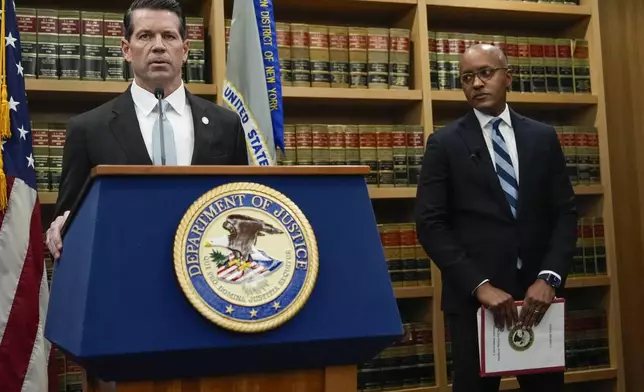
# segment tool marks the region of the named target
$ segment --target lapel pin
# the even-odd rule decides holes
[[[206,117],[202,117],[202,121],[204,125],[205,124],[207,125],[209,123],[209,119]]]

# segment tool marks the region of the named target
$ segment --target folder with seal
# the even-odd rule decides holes
[[[529,329],[516,325],[509,329],[500,330],[495,326],[493,313],[484,307],[479,308],[477,315],[479,338],[480,370],[480,376],[507,376],[523,374],[565,371],[565,300],[557,297],[552,303],[539,324]],[[517,308],[520,315],[523,301],[516,301]]]

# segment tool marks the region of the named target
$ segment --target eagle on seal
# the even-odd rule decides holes
[[[222,227],[229,232],[228,239],[228,243],[227,247],[233,252],[235,259],[243,263],[248,261],[259,236],[263,236],[267,234],[282,234],[283,231],[261,220],[244,215],[238,214],[230,214],[222,225]]]

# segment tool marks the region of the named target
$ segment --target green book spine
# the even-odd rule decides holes
[[[297,165],[312,165],[312,132],[310,124],[295,124],[296,142],[296,159]]]
[[[407,150],[405,129],[405,125],[394,125],[392,133],[392,154],[394,177],[394,187],[409,187],[409,182],[407,160]]]
[[[81,11],[81,48],[82,66],[81,77],[85,80],[104,80],[103,67],[105,55],[104,37],[103,28],[103,12],[91,12]]]
[[[590,158],[588,144],[588,133],[585,127],[577,126],[575,129],[575,145],[577,149],[577,163],[578,183],[581,185],[590,185]]]
[[[111,80],[122,81],[126,80],[127,74],[127,64],[123,56],[121,48],[121,40],[124,35],[123,15],[112,13],[105,13],[103,17],[104,19],[103,27],[104,51],[105,54],[103,67],[105,71],[105,80]]]
[[[349,88],[350,84],[349,49],[348,27],[338,26],[329,26],[329,67],[331,78],[331,88]],[[281,53],[280,55],[280,62],[281,60]]]
[[[49,123],[50,145],[50,153],[51,159],[50,163],[51,183],[51,191],[58,192],[60,186],[63,162],[63,154],[66,135],[65,124],[57,123]]]
[[[598,133],[597,128],[593,126],[594,127],[587,127],[585,128],[587,136],[587,144],[589,159],[589,183],[592,185],[601,185],[601,176],[600,157],[599,146]]]
[[[530,59],[531,85],[531,91],[535,93],[544,93],[547,91],[546,84],[546,68],[544,52],[545,39],[538,37],[529,37]]]
[[[576,128],[573,126],[563,126],[563,150],[566,161],[567,171],[572,185],[579,185],[579,180],[577,164],[577,150],[575,132],[576,134]]]
[[[595,266],[597,274],[607,274],[606,252],[605,247],[605,243],[604,224],[603,217],[594,217],[593,222],[593,231],[595,254]]]
[[[312,165],[330,165],[329,133],[328,132],[328,126],[325,124],[311,124],[312,150]]]
[[[206,61],[205,38],[204,22],[202,17],[186,17],[187,36],[190,44],[190,47],[186,64],[186,81],[189,83],[206,83]]]
[[[437,32],[436,35],[437,65],[438,90],[452,90],[454,87],[451,77],[451,64],[449,56],[449,40],[448,33],[444,32]]]
[[[574,88],[574,92],[580,94],[590,94],[591,92],[590,67],[588,45],[588,41],[583,39],[576,39],[573,43],[574,47],[573,52],[573,68]]]
[[[58,19],[58,11],[51,9],[37,9],[38,32],[37,39],[37,72],[38,78],[58,79],[59,75],[58,40],[59,40]]]
[[[377,172],[378,168],[377,159],[377,144],[376,127],[373,125],[358,125],[359,139],[360,165],[364,165],[369,166],[370,170],[369,174],[366,175],[366,183],[371,186],[378,186],[378,177]]]
[[[376,125],[377,147],[377,156],[378,166],[377,170],[378,174],[378,181],[379,187],[394,187],[394,174],[393,151],[393,141],[392,139],[393,127],[389,125]]]
[[[281,164],[287,166],[291,166],[296,165],[297,159],[297,152],[296,134],[295,125],[289,124],[284,124],[284,155]]]
[[[419,179],[422,162],[424,151],[424,131],[422,125],[410,125],[406,127],[407,142],[408,160],[408,166],[409,186],[417,186]]]
[[[20,40],[22,61],[21,64],[23,68],[23,76],[26,78],[36,78],[38,43],[38,27],[37,10],[34,8],[22,8],[18,7],[16,10],[18,29],[20,34]]]
[[[560,93],[559,84],[557,62],[556,42],[554,38],[543,38],[544,48],[544,60],[545,64],[546,86],[546,91],[550,93]]]
[[[556,39],[559,85],[559,89],[561,93],[573,93],[574,91],[573,73],[572,54],[572,43],[570,39]]]
[[[347,125],[344,127],[345,131],[344,137],[346,161],[347,165],[360,165],[360,141],[359,130],[357,125]]]
[[[369,89],[388,89],[389,75],[389,30],[385,28],[371,28],[367,28],[368,48],[367,54],[368,70],[367,80]]]
[[[519,46],[518,37],[514,36],[506,36],[506,52],[508,60],[508,66],[512,73],[513,77],[512,84],[509,91],[516,92],[520,92],[522,84],[521,81],[521,72],[519,50]]]
[[[586,275],[596,275],[597,272],[595,266],[595,242],[593,232],[593,219],[588,217],[582,217],[582,224],[583,252],[584,250],[583,258],[584,266]]]
[[[518,75],[521,85],[521,92],[528,93],[533,92],[532,89],[531,63],[530,54],[530,48],[529,37],[518,37],[518,44],[519,66],[519,75]]]
[[[328,125],[329,139],[329,159],[331,165],[345,165],[346,163],[345,133],[345,125]]]
[[[31,127],[33,151],[34,164],[36,175],[36,185],[38,191],[51,191],[50,168],[50,138],[47,123],[34,122]]]
[[[60,70],[60,78],[76,80],[80,79],[81,52],[80,41],[80,11],[75,11],[61,10],[59,13],[59,48]]]
[[[389,89],[399,89],[408,90],[410,87],[410,29],[390,29],[389,69]]]
[[[430,77],[431,89],[436,90],[438,89],[438,79],[437,56],[437,52],[436,33],[432,31],[428,31],[429,56],[430,68]]]
[[[280,22],[275,22],[276,30],[276,36],[278,45],[278,49],[280,66],[280,73],[282,86],[292,86],[292,71],[291,48],[291,39],[290,26],[288,23]],[[229,28],[227,24],[227,33]],[[226,39],[226,45],[229,43]]]

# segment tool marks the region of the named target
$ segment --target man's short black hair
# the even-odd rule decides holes
[[[181,7],[177,0],[135,0],[127,10],[124,17],[124,21],[125,39],[129,41],[133,32],[132,17],[132,12],[137,9],[142,9],[165,10],[170,11],[176,14],[180,21],[180,32],[182,39],[186,39],[185,23]]]

